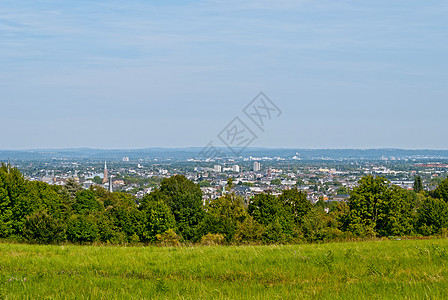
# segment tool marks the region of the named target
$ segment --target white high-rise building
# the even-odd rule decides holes
[[[255,172],[257,172],[261,170],[261,166],[260,162],[256,161],[255,163],[254,161],[253,170]]]
[[[222,171],[222,167],[219,165],[214,165],[214,171],[217,172],[221,172]]]
[[[124,162],[129,162],[129,157],[123,157],[122,160]]]
[[[240,169],[239,165],[233,165],[232,167],[232,171],[235,172],[240,172]]]

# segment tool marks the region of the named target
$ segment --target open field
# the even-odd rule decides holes
[[[448,293],[448,240],[444,239],[426,240],[382,241],[322,244],[318,245],[198,247],[165,248],[157,247],[114,247],[65,245],[61,246],[47,246],[0,243],[0,298],[15,299],[31,298],[107,299],[116,298],[134,299],[145,298],[177,298],[194,299],[227,298],[231,299],[266,298],[318,298],[322,299],[355,298],[445,298]]]

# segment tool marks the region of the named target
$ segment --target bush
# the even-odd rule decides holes
[[[73,215],[68,222],[67,233],[67,237],[69,241],[83,243],[89,242],[93,242],[97,240],[99,236],[98,229],[94,217],[90,215],[89,216],[79,215]]]
[[[274,221],[266,226],[262,238],[263,241],[268,244],[282,244],[286,242],[287,242],[287,238],[283,232],[282,226],[278,220],[274,220]]]
[[[443,227],[443,229],[442,227],[439,231],[439,235],[443,238],[447,238],[448,236],[448,228]]]
[[[73,205],[73,209],[78,213],[80,214],[84,214],[88,213],[92,211],[99,211],[104,209],[102,203],[101,203],[97,200],[94,192],[90,190],[81,190],[76,193],[75,202]]]
[[[98,230],[98,237],[101,242],[113,244],[125,244],[127,241],[127,235],[122,231],[120,227],[115,226],[111,220],[104,214],[97,213],[96,220],[96,226]]]
[[[417,221],[419,232],[424,235],[430,235],[435,234],[442,228],[448,228],[448,205],[445,201],[440,199],[426,198],[422,203],[418,210],[418,217]]]
[[[56,219],[45,211],[40,212],[36,212],[26,218],[24,229],[24,235],[27,240],[33,242],[43,244],[53,243],[57,243],[61,242],[65,240],[65,230],[64,226],[60,220]]]
[[[157,243],[158,245],[163,246],[180,246],[180,236],[173,231],[175,230],[169,229],[162,234],[158,234],[156,235]]]
[[[255,221],[252,216],[248,216],[242,223],[238,224],[236,232],[234,236],[234,241],[238,243],[249,243],[260,242],[261,237],[264,233],[264,229],[262,225]]]
[[[208,233],[208,234],[202,237],[201,240],[201,245],[207,246],[222,245],[225,243],[225,239],[223,235],[221,234],[216,234]]]
[[[172,228],[176,225],[174,217],[169,206],[165,203],[161,201],[152,201],[147,203],[146,207],[143,212],[143,237],[146,241],[153,242],[156,240],[156,236],[161,234]]]
[[[321,230],[320,229],[320,233],[322,240],[326,242],[330,241],[334,241],[343,240],[348,235],[337,228],[331,227],[326,227]]]

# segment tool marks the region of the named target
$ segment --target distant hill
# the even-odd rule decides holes
[[[125,155],[132,160],[141,159],[181,160],[203,158],[200,153],[204,149],[200,147],[189,147],[187,148],[157,148],[135,149],[94,149],[86,148],[52,149],[16,150],[0,150],[0,161],[15,160],[58,160],[62,159],[75,160],[121,160]],[[293,158],[305,160],[325,159],[336,160],[365,160],[394,159],[448,159],[448,150],[417,150],[395,149],[300,149],[248,148],[241,152],[241,157],[278,157],[286,159],[291,159]],[[235,156],[227,148],[217,148],[229,156]]]

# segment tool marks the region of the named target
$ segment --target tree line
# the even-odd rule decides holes
[[[180,174],[163,180],[158,188],[138,201],[133,195],[119,192],[109,192],[99,186],[83,189],[73,180],[68,180],[65,186],[54,186],[42,182],[26,180],[18,169],[3,164],[0,168],[0,237],[33,243],[108,243],[112,244],[133,243],[152,243],[166,245],[178,245],[182,243],[223,244],[248,244],[295,243],[340,240],[369,237],[408,236],[447,234],[448,230],[448,179],[444,179],[434,191],[425,191],[417,177],[414,191],[409,191],[393,185],[383,177],[364,176],[350,193],[349,201],[327,203],[320,201],[313,205],[307,198],[306,193],[293,189],[285,190],[278,196],[266,193],[256,195],[247,203],[240,197],[231,192],[232,180],[228,182],[227,193],[221,197],[204,204],[200,187]]]

